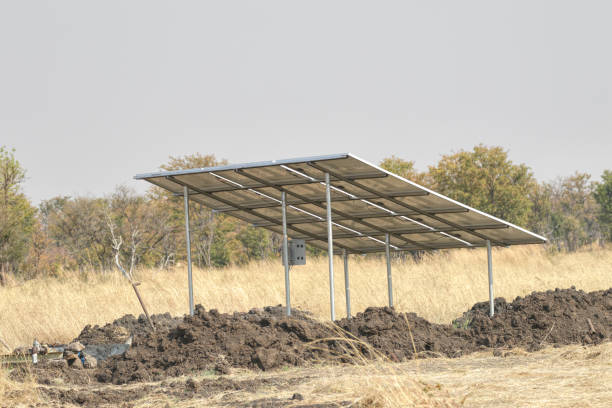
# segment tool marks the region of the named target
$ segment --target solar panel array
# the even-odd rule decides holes
[[[281,192],[286,191],[288,237],[305,239],[308,244],[327,250],[325,172],[330,175],[334,248],[353,253],[385,252],[385,234],[390,234],[390,249],[396,251],[475,247],[485,246],[488,239],[492,245],[504,246],[547,242],[545,238],[490,215],[467,206],[371,164],[351,154],[333,155],[145,174],[135,176],[181,196],[188,187],[190,199],[214,210],[243,220],[255,226],[282,233]]]

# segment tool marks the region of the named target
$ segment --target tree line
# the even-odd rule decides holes
[[[114,260],[111,230],[122,239],[120,256],[140,267],[168,268],[186,260],[183,199],[157,187],[151,187],[146,194],[138,194],[123,185],[104,197],[79,197],[59,196],[43,201],[36,207],[28,200],[22,189],[26,173],[11,150],[0,146],[0,279],[10,273],[26,278],[42,275],[58,275],[65,270],[111,270]],[[512,163],[503,147],[479,145],[468,151],[461,151],[443,156],[440,161],[423,172],[415,170],[414,162],[394,156],[388,157],[380,163],[381,167],[473,207],[548,237],[550,250],[574,251],[583,246],[612,240],[612,171],[605,170],[599,181],[593,181],[588,173],[577,173],[548,182],[537,182],[528,165]],[[281,236],[222,214],[217,214],[192,201],[191,208],[192,259],[195,265],[202,267],[242,264],[254,259],[264,259],[279,255],[281,243]],[[171,158],[161,166],[162,170],[208,167],[228,163],[211,155],[195,154]]]

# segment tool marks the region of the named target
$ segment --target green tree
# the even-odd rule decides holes
[[[582,246],[590,244],[600,239],[601,231],[598,219],[599,207],[593,195],[594,185],[590,180],[590,174],[576,172],[573,176],[558,179],[550,183],[543,183],[537,186],[531,196],[533,201],[532,212],[530,216],[529,227],[536,232],[545,236],[559,250],[575,251]]]
[[[64,266],[69,267],[87,268],[97,270],[107,270],[113,267],[113,256],[109,230],[106,215],[106,210],[108,206],[108,200],[103,198],[79,197],[68,199],[64,196],[41,203],[42,213],[46,214],[43,219],[43,225],[46,225],[46,232],[53,245],[64,250],[67,255]]]
[[[245,257],[246,250],[238,236],[238,231],[247,224],[222,214],[215,214],[209,209],[191,199],[190,204],[190,215],[192,250],[192,256],[195,264],[201,266],[222,266],[234,263],[241,263]],[[167,242],[167,255],[173,258],[184,259],[186,254],[184,231],[184,204],[182,196],[174,196],[167,191],[153,186],[151,193],[151,198],[159,202],[160,211],[165,211],[170,215],[169,222],[172,227],[174,240]],[[198,153],[179,157],[170,157],[169,162],[159,167],[163,170],[168,171],[209,167],[227,164],[227,160],[219,160],[213,155],[204,155]]]
[[[35,221],[36,210],[31,204],[21,190],[21,186],[25,179],[25,171],[14,156],[14,150],[10,150],[5,147],[0,147],[0,270],[15,272],[19,271],[28,252]]]
[[[607,240],[612,241],[612,171],[608,170],[605,170],[601,178],[601,182],[597,183],[594,192],[594,197],[599,205],[599,210],[598,217],[602,231]]]
[[[472,151],[462,151],[449,155],[443,156],[436,166],[430,166],[429,173],[435,190],[456,200],[518,225],[523,225],[527,223],[532,204],[530,197],[536,183],[529,167],[523,164],[514,164],[508,157],[508,152],[501,147],[489,147],[482,145],[474,146]]]
[[[385,158],[381,161],[380,166],[384,169],[400,176],[408,180],[424,186],[429,186],[431,183],[426,173],[420,172],[414,168],[414,161],[408,161],[392,155],[391,157]]]

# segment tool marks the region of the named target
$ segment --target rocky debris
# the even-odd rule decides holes
[[[42,355],[47,354],[50,350],[50,346],[47,344],[42,343],[44,344],[37,343],[36,347],[30,346],[20,346],[14,349],[12,352],[13,355],[31,355],[36,350],[36,354],[40,354]]]
[[[66,360],[68,364],[69,367],[73,369],[83,369],[84,367],[82,362],[80,358],[76,358],[74,359]]]
[[[83,362],[83,367],[87,369],[93,369],[97,367],[97,359],[94,357],[90,355],[84,355]]]
[[[75,341],[70,343],[66,346],[65,350],[70,351],[76,353],[78,353],[84,350],[86,348],[85,347],[82,343],[78,341]]]
[[[49,367],[62,369],[60,368],[65,368],[68,366],[67,361],[68,360],[62,359],[51,359],[53,360],[48,360],[46,363]]]
[[[73,352],[68,350],[65,350],[63,354],[63,358],[68,361],[70,361],[78,358],[78,353]]]
[[[130,347],[132,343],[132,338],[130,337],[125,343],[115,344],[88,344],[84,350],[84,353],[90,355],[98,360],[105,360],[113,355],[117,355],[122,354],[127,351]]]
[[[98,365],[97,360],[95,357],[84,352],[87,349],[81,343],[77,342],[73,342],[65,348],[62,356],[66,366],[76,369],[95,369]],[[62,366],[58,362],[57,366]]]
[[[219,374],[230,374],[231,372],[231,366],[227,360],[224,355],[218,355],[215,362],[214,367],[214,371]]]
[[[31,347],[29,346],[18,346],[13,350],[12,354],[17,355],[22,355],[31,354]]]

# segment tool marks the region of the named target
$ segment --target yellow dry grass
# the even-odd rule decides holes
[[[102,324],[128,313],[138,315],[142,312],[131,287],[119,273],[66,273],[61,279],[42,278],[0,288],[0,336],[12,347],[23,344],[31,344],[32,340],[64,342],[74,338],[86,324]],[[420,263],[393,261],[394,296],[397,309],[414,312],[433,322],[449,322],[476,302],[488,300],[487,262],[485,249],[444,251],[429,255]],[[609,288],[612,284],[612,248],[593,248],[574,253],[549,254],[541,246],[525,246],[493,250],[495,296],[502,296],[509,300],[535,291],[574,286],[587,291]],[[194,270],[194,300],[208,309],[216,308],[223,312],[244,311],[254,307],[284,303],[284,272],[279,260],[269,260],[238,267]],[[189,309],[185,269],[179,267],[172,271],[139,270],[140,290],[151,313],[183,314]],[[292,305],[312,312],[322,318],[329,319],[329,291],[327,258],[310,259],[307,265],[294,267],[291,272]],[[368,307],[387,304],[386,268],[383,260],[353,256],[350,260],[350,282],[353,314]],[[342,260],[337,257],[335,265],[336,318],[345,317],[344,278]]]

